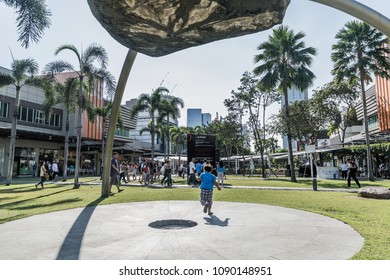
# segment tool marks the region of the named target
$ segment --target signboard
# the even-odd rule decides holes
[[[216,139],[215,135],[203,135],[191,134],[187,134],[187,162],[190,162],[194,158],[197,160],[210,160],[215,162],[217,161],[216,152]]]
[[[305,145],[305,152],[308,153],[315,153],[316,151],[316,146],[314,145]]]

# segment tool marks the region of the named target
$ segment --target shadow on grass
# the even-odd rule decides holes
[[[11,210],[27,210],[39,208],[43,207],[47,207],[64,204],[68,203],[72,203],[80,201],[82,201],[82,199],[78,198],[70,198],[72,199],[67,199],[56,201],[52,203],[42,204],[38,204],[15,207],[11,208]]]
[[[36,191],[36,189],[34,185],[30,186],[26,186],[20,187],[21,186],[12,187],[8,187],[5,189],[0,190],[0,193],[5,193],[3,194],[10,193],[23,193]]]
[[[88,204],[79,215],[72,226],[67,235],[61,247],[56,259],[59,260],[78,260],[79,258],[81,246],[87,226],[92,215],[95,209],[106,197],[101,197]]]
[[[0,205],[3,207],[11,207],[15,205],[17,205],[30,201],[34,200],[51,196],[61,193],[73,190],[71,189],[65,189],[67,190],[63,190],[55,192],[48,194],[35,197],[18,201],[7,203]]]
[[[8,197],[0,197],[0,202],[3,201],[12,200],[17,198],[19,196],[10,196]]]

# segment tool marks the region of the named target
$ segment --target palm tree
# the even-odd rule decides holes
[[[190,127],[188,128],[188,132],[194,134],[206,134],[206,131],[204,127],[200,126],[196,126],[194,127]]]
[[[151,120],[148,124],[148,126],[146,127],[141,128],[140,132],[139,130],[139,135],[141,135],[146,132],[150,134],[152,129],[152,122]],[[154,132],[157,137],[160,138],[163,133],[162,133],[161,129],[161,125],[155,124],[154,125]]]
[[[166,118],[166,126],[165,133],[166,145],[164,153],[165,156],[166,154],[169,158],[170,150],[170,141],[169,132],[170,122],[169,120],[171,115],[174,118],[172,119],[176,119],[180,116],[180,112],[179,105],[182,109],[184,106],[184,102],[181,98],[173,96],[167,96],[167,100],[162,100],[162,109],[160,112],[159,121],[163,123],[165,118]]]
[[[43,109],[47,116],[49,115],[52,109],[55,104],[63,104],[65,111],[65,135],[64,152],[63,175],[63,180],[66,181],[67,179],[68,160],[69,150],[69,133],[70,113],[75,113],[77,105],[78,87],[77,79],[70,78],[66,80],[64,84],[58,83],[53,77],[50,82],[45,88],[45,99],[43,105]]]
[[[13,172],[13,167],[15,148],[16,143],[17,121],[19,115],[20,97],[20,91],[24,85],[39,85],[38,79],[33,76],[38,73],[38,65],[36,61],[32,59],[24,59],[22,60],[14,60],[11,67],[11,74],[0,73],[0,87],[12,85],[16,88],[16,94],[14,106],[14,110],[12,113],[12,118],[11,133],[9,151],[9,158],[7,178],[7,185],[11,184]]]
[[[330,57],[334,63],[334,67],[332,73],[338,83],[346,79],[352,84],[357,81],[360,82],[365,132],[365,137],[367,152],[367,158],[368,180],[374,180],[372,169],[371,154],[369,136],[368,122],[365,89],[365,84],[373,81],[370,74],[374,73],[375,75],[386,78],[390,78],[389,69],[390,71],[390,64],[388,59],[389,53],[389,49],[386,45],[388,38],[385,38],[381,32],[363,22],[357,21],[352,21],[345,24],[345,27],[340,30],[336,35],[337,43],[332,46],[333,52]]]
[[[151,121],[150,127],[151,141],[151,158],[154,159],[155,149],[155,134],[156,132],[155,128],[155,124],[158,111],[159,113],[162,109],[162,93],[167,93],[170,91],[164,87],[159,87],[150,94],[141,94],[139,97],[137,102],[132,109],[130,117],[133,118],[140,112],[143,111],[148,111]]]
[[[185,136],[186,136],[188,132],[188,129],[185,127],[178,127],[172,126],[170,129],[169,133],[170,139],[174,142],[176,146],[176,150],[177,154],[179,157],[179,165],[181,162],[181,153],[184,147],[184,145],[186,137],[182,137]],[[180,150],[179,148],[180,146]]]
[[[308,68],[311,64],[312,60],[312,56],[316,54],[316,50],[311,47],[306,47],[303,38],[305,34],[301,32],[295,33],[286,26],[283,25],[273,30],[273,35],[269,37],[269,40],[260,44],[257,49],[262,52],[255,56],[255,63],[263,63],[254,69],[255,74],[261,76],[260,83],[266,88],[271,90],[277,88],[283,95],[285,103],[285,111],[287,122],[287,132],[289,159],[289,163],[291,167],[291,181],[296,182],[293,162],[292,141],[289,117],[289,110],[288,89],[295,85],[301,90],[308,88],[312,83],[315,76]]]
[[[73,72],[77,78],[79,83],[77,119],[77,123],[76,127],[77,131],[76,156],[74,186],[74,188],[78,188],[80,185],[78,181],[79,177],[80,158],[81,150],[81,135],[82,121],[81,121],[83,109],[84,93],[83,89],[84,85],[84,82],[88,82],[90,90],[92,88],[96,79],[99,78],[103,79],[108,89],[113,91],[115,88],[115,82],[112,81],[112,77],[106,70],[108,59],[107,53],[103,47],[97,44],[91,44],[81,54],[74,45],[65,44],[61,46],[55,51],[55,55],[57,55],[64,50],[68,50],[74,53],[77,59],[78,65],[77,69],[70,63],[61,60],[52,62],[46,65],[44,71],[48,75],[53,75],[64,72]],[[100,68],[96,68],[94,65],[95,61],[99,64]]]
[[[41,0],[3,0],[6,6],[14,8],[18,14],[17,18],[17,22],[19,37],[18,39],[25,48],[28,48],[30,41],[38,42],[42,35],[44,30],[50,26],[50,20],[51,12],[47,8],[45,1]]]

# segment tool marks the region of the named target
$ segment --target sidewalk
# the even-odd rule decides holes
[[[223,188],[240,189],[250,189],[273,190],[301,191],[313,191],[313,188],[291,187],[285,187],[263,186],[240,186],[224,185]],[[80,176],[79,181],[81,185],[101,185],[102,181],[100,180],[100,176]],[[40,181],[40,178],[36,177],[14,177],[12,180],[12,184],[34,184]],[[55,180],[51,180],[44,182],[47,184],[54,183],[58,184],[73,185],[74,183],[74,176],[68,176],[68,180],[65,182],[62,181],[62,177],[59,177]],[[317,191],[322,192],[340,192],[357,193],[359,189],[329,189],[318,187]],[[126,183],[122,183],[123,186],[133,186],[138,187],[142,185],[137,180]],[[174,184],[171,188],[191,188],[191,185],[183,184]],[[156,182],[149,184],[149,187],[158,188],[163,188],[160,183]],[[0,185],[6,182],[4,176],[2,181],[0,177]]]

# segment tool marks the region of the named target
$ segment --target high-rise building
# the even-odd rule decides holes
[[[297,101],[308,100],[308,90],[306,89],[303,91],[302,91],[295,86],[291,87],[293,88],[288,89],[288,101],[289,105]],[[287,136],[283,136],[282,138],[283,142],[283,148],[287,150],[288,146]],[[293,150],[297,150],[297,141],[293,140],[292,142],[292,146]],[[282,109],[285,105],[285,101],[283,97],[281,101],[281,105]]]
[[[202,113],[202,109],[194,108],[190,109],[187,109],[187,127],[190,127],[195,128],[196,126],[200,126],[202,127],[207,126],[212,122],[210,113]]]
[[[205,126],[209,126],[207,125],[211,124],[211,114],[209,113],[202,113],[202,125]]]
[[[202,126],[202,110],[200,109],[187,109],[187,127],[191,127],[194,128],[197,126]]]

